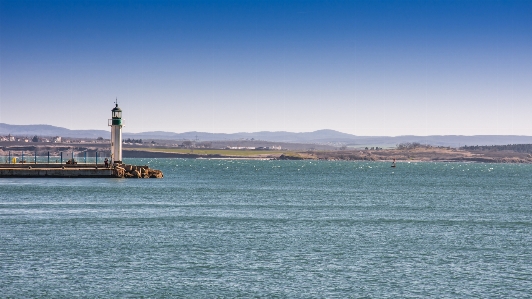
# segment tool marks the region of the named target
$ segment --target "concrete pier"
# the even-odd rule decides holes
[[[0,164],[0,177],[44,177],[87,178],[163,178],[163,173],[159,170],[149,168],[149,166],[140,166],[121,164],[117,164],[110,168],[107,168],[102,164],[29,164]]]
[[[72,165],[50,164],[4,164],[0,166],[0,177],[48,177],[83,178],[108,178],[117,177],[116,173],[113,169],[107,168],[102,164],[97,165],[95,164]]]
[[[21,163],[16,164],[17,156],[11,156],[11,150],[5,164],[0,164],[0,177],[26,177],[30,178],[39,177],[91,178],[164,178],[162,171],[154,169],[150,169],[148,165],[141,166],[124,164],[122,162],[122,110],[119,108],[116,99],[115,106],[112,110],[112,119],[109,119],[108,124],[111,128],[111,148],[110,167],[100,164],[78,164],[74,157],[74,148],[70,148],[71,159],[68,160],[67,164],[63,164],[63,151],[60,152],[61,163],[50,163],[50,152],[47,153],[48,163],[42,164],[37,164],[37,151],[35,147],[32,150],[34,159],[34,163],[26,163],[24,159],[24,149],[21,149]],[[96,150],[95,161],[98,162],[98,155]],[[85,162],[87,159],[87,150],[85,150]],[[108,159],[105,157],[105,164],[108,164]],[[7,164],[10,162],[14,164]]]

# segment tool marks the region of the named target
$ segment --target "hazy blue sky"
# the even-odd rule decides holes
[[[248,132],[265,130],[306,131],[333,129],[358,135],[514,134],[532,136],[532,1],[19,1],[0,0],[0,122],[12,124],[48,124],[75,129],[105,129],[116,96],[124,113],[125,131],[134,132],[159,130],[168,131]]]

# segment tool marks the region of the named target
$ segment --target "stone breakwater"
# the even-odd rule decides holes
[[[151,169],[147,166],[139,166],[133,165],[121,164],[114,167],[113,172],[113,176],[120,178],[163,178],[164,176],[161,170]]]

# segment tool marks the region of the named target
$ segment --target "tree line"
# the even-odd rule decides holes
[[[422,145],[421,143],[417,142],[406,142],[404,143],[400,143],[396,145],[396,148],[400,150],[409,150],[417,148],[429,148],[433,146],[427,145]]]
[[[142,139],[133,139],[127,138],[129,139],[124,139],[123,142],[126,143],[138,143],[142,144],[143,143]]]
[[[472,151],[505,151],[505,150],[518,152],[523,153],[532,153],[532,144],[510,144],[508,145],[499,145],[481,146],[475,145],[477,146],[464,146],[460,148],[462,149]]]

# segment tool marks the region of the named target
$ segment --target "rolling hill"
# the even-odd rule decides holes
[[[416,142],[438,146],[447,146],[456,147],[466,145],[495,145],[518,144],[532,144],[532,136],[504,135],[475,135],[471,136],[457,135],[443,135],[421,136],[408,135],[402,136],[358,136],[331,130],[319,130],[312,132],[288,132],[282,131],[272,132],[268,131],[256,132],[227,133],[189,132],[180,133],[159,131],[136,133],[123,132],[124,138],[171,140],[187,140],[216,141],[250,139],[277,142],[306,143],[328,143],[352,145],[387,146],[392,147],[399,143]],[[76,138],[86,138],[109,137],[110,132],[103,130],[72,130],[65,128],[48,125],[11,125],[0,122],[0,137],[10,134],[16,136],[56,136]]]

